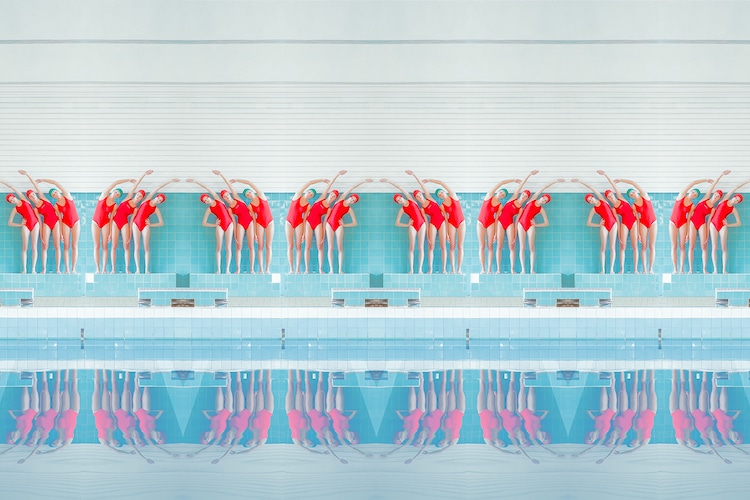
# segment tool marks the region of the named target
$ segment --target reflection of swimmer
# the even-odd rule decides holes
[[[713,454],[728,463],[732,463],[722,457],[715,448],[721,446],[722,444],[714,427],[714,418],[709,412],[709,399],[707,375],[706,372],[702,372],[700,393],[696,393],[694,379],[696,374],[688,372],[689,386],[689,405],[690,413],[693,419],[695,428],[702,440],[704,444],[711,448]]]
[[[540,416],[536,408],[536,396],[534,387],[530,387],[526,388],[524,378],[520,378],[520,388],[518,396],[518,403],[517,412],[522,418],[524,422],[524,427],[530,439],[530,443],[540,447],[560,458],[565,456],[555,452],[547,447],[546,445],[550,443],[550,438],[548,433],[542,429],[541,421],[548,415],[548,410],[542,410]]]
[[[424,389],[424,378],[422,372],[419,375],[419,383],[417,388],[410,387],[408,391],[407,410],[396,410],[396,414],[402,421],[402,429],[397,432],[394,437],[394,444],[400,445],[387,453],[381,454],[381,458],[385,458],[396,451],[413,442],[420,428],[420,424],[425,414],[426,406],[426,399]]]
[[[60,395],[61,385],[59,370],[57,373],[54,392],[51,396],[49,390],[47,371],[42,373],[42,387],[40,395],[40,412],[35,421],[35,428],[30,437],[27,445],[34,448],[27,457],[18,461],[18,463],[23,463],[32,455],[37,451],[39,447],[44,445],[52,430],[55,426],[55,422],[60,412],[60,407],[61,399]]]
[[[37,385],[36,374],[33,375],[31,388],[22,387],[21,400],[21,406],[20,410],[8,410],[9,415],[15,420],[15,430],[9,432],[6,438],[6,443],[12,445],[0,454],[4,454],[25,441],[29,437],[36,418],[39,414],[40,408],[40,403]]]
[[[508,393],[504,396],[500,372],[498,370],[497,377],[497,404],[498,414],[502,421],[502,425],[508,436],[510,442],[518,448],[518,451],[535,464],[539,464],[538,460],[529,456],[524,449],[529,444],[522,429],[522,420],[517,413],[519,398],[515,388],[515,373],[511,371],[508,387]]]
[[[426,407],[427,413],[422,420],[422,428],[415,439],[413,445],[421,447],[415,456],[405,461],[406,465],[410,463],[425,450],[425,448],[431,444],[442,426],[442,422],[447,406],[447,398],[446,371],[442,372],[442,380],[439,395],[436,393],[433,372],[429,372],[426,402]]]
[[[633,427],[636,433],[636,438],[629,445],[632,449],[621,452],[615,452],[615,454],[621,454],[630,453],[649,443],[654,425],[654,420],[657,409],[657,398],[655,389],[654,374],[654,370],[643,370],[641,378],[641,389],[638,394],[638,413],[634,420]]]
[[[259,371],[258,382],[258,389],[255,395],[254,410],[254,414],[250,422],[250,429],[252,433],[252,438],[244,445],[247,449],[235,453],[239,454],[248,452],[253,450],[267,442],[271,422],[271,418],[274,410],[274,397],[271,388],[271,371],[266,369],[264,381],[264,371]]]
[[[455,370],[451,372],[450,388],[447,393],[447,401],[446,412],[442,424],[442,429],[444,433],[444,437],[438,444],[439,449],[431,452],[423,452],[426,454],[432,454],[442,452],[459,442],[463,419],[466,408],[466,402],[463,387],[463,374],[462,370]],[[456,371],[458,375],[456,378]]]
[[[289,369],[288,374],[288,383],[285,404],[285,408],[291,433],[292,442],[296,445],[310,452],[320,454],[324,453],[312,449],[313,445],[312,441],[307,437],[307,433],[310,429],[310,425],[305,412],[305,408],[312,405],[312,393],[308,384],[304,388],[300,371],[296,369],[296,385],[295,382],[295,372]]]
[[[193,456],[214,445],[219,443],[223,435],[227,428],[228,420],[234,409],[233,400],[233,394],[228,380],[226,387],[217,387],[215,397],[215,410],[202,410],[204,417],[209,420],[209,429],[201,435],[201,443],[207,446],[196,452]]]
[[[351,445],[359,443],[359,438],[356,432],[350,430],[350,421],[356,414],[358,410],[346,410],[344,404],[344,393],[342,387],[334,388],[333,383],[333,377],[329,376],[329,385],[326,397],[326,412],[331,419],[333,429],[339,442],[348,446],[356,451],[364,453]]]
[[[597,460],[596,464],[601,464],[610,456],[624,443],[628,433],[633,426],[634,417],[638,409],[638,375],[636,370],[632,383],[631,394],[629,397],[625,379],[625,372],[620,372],[619,382],[620,386],[618,396],[618,412],[613,421],[613,429],[609,439],[604,445],[611,447],[610,451],[606,456],[601,459]]]
[[[685,382],[685,374],[683,370],[679,370],[679,385],[677,370],[673,370],[672,377],[672,388],[670,394],[670,412],[675,433],[675,438],[678,444],[687,448],[693,451],[697,445],[690,435],[693,428],[693,423],[688,411],[688,397],[687,388]]]
[[[228,429],[222,445],[228,449],[218,458],[212,461],[212,464],[216,464],[227,455],[230,454],[235,447],[242,439],[246,431],[249,427],[254,405],[254,396],[253,392],[254,382],[254,371],[251,375],[248,391],[246,397],[243,391],[240,371],[235,373],[234,413],[229,419]],[[247,402],[250,407],[245,407]]]
[[[746,451],[736,446],[743,442],[742,434],[734,429],[734,420],[740,415],[740,410],[728,410],[728,397],[726,387],[718,388],[717,383],[717,374],[714,372],[712,380],[712,388],[710,398],[710,410],[716,422],[716,428],[725,444],[728,444],[741,451]]]
[[[118,441],[114,439],[115,422],[111,412],[111,406],[112,396],[108,388],[109,384],[109,377],[106,370],[95,370],[94,375],[94,389],[92,395],[92,411],[94,416],[98,439],[101,444],[119,453],[136,453],[117,449],[121,445]]]
[[[154,464],[153,460],[144,456],[138,448],[144,445],[137,428],[137,422],[135,417],[131,412],[132,402],[133,400],[130,388],[130,372],[125,371],[121,398],[119,393],[115,371],[113,370],[111,375],[112,377],[111,404],[112,412],[115,416],[118,429],[121,431],[125,443],[132,447],[135,452],[150,464]]]
[[[310,421],[310,425],[320,443],[327,447],[330,453],[330,447],[338,445],[331,429],[331,420],[325,413],[325,397],[326,395],[323,383],[323,376],[322,372],[317,372],[317,387],[313,401],[311,398],[306,399],[306,412]],[[310,380],[308,371],[306,378],[307,387],[310,387]]]
[[[163,410],[158,410],[153,414],[151,407],[150,387],[141,388],[137,375],[135,378],[135,389],[133,395],[132,413],[137,417],[140,430],[146,443],[159,449],[175,457],[179,456],[168,451],[160,446],[165,443],[166,439],[164,433],[156,429],[156,420],[161,417]]]
[[[477,409],[483,434],[484,442],[502,452],[512,454],[516,453],[504,449],[506,443],[500,439],[499,434],[502,429],[502,423],[496,412],[497,404],[497,393],[493,387],[493,376],[491,370],[486,370],[486,377],[484,370],[480,370],[479,390],[477,397]],[[503,382],[498,378],[498,385]]]
[[[77,370],[66,370],[62,392],[61,408],[59,417],[56,426],[58,437],[52,444],[56,451],[71,444],[74,438],[75,431],[77,424],[77,419],[80,412],[80,397],[78,387]]]
[[[617,411],[617,398],[614,380],[612,380],[608,390],[606,387],[601,387],[600,394],[600,407],[597,415],[591,410],[587,410],[587,413],[594,422],[594,429],[586,435],[585,443],[592,445],[579,453],[571,455],[577,457],[600,445],[604,444],[612,425],[612,420]]]

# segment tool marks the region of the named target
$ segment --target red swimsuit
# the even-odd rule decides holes
[[[706,218],[712,213],[713,207],[709,206],[708,203],[709,200],[704,200],[696,204],[692,215],[690,219],[696,229],[700,229],[706,222]]]
[[[728,200],[724,200],[717,206],[715,211],[711,219],[711,223],[717,230],[721,230],[725,225],[725,220],[728,216],[734,210],[734,206],[730,206],[728,203]]]
[[[623,200],[620,200],[620,204],[614,208],[615,212],[620,215],[622,224],[629,230],[631,229],[633,225],[637,220],[633,209],[630,204]]]
[[[407,200],[407,205],[402,207],[402,209],[407,216],[411,219],[411,224],[413,228],[418,232],[424,224],[425,220],[420,209],[419,205],[413,201]]]
[[[240,200],[234,199],[234,206],[229,205],[229,209],[237,218],[237,224],[240,225],[243,229],[247,230],[253,220],[252,216],[248,207],[243,203]]]
[[[532,224],[533,219],[540,213],[542,209],[542,205],[538,204],[535,199],[534,201],[527,203],[524,207],[518,220],[518,224],[525,230],[528,231]]]
[[[463,223],[465,219],[463,214],[462,209],[457,199],[450,198],[451,202],[448,206],[444,201],[442,206],[448,216],[448,222],[452,227],[458,228],[462,222]]]
[[[491,225],[495,223],[495,219],[498,212],[502,207],[501,203],[494,205],[494,197],[490,197],[489,199],[484,200],[480,208],[479,214],[477,218],[477,221],[482,224],[483,227],[487,228]]]
[[[332,209],[326,221],[326,222],[335,232],[341,225],[341,221],[345,215],[350,211],[350,207],[344,204],[345,200],[340,200],[334,204]]]
[[[72,199],[66,198],[62,198],[65,200],[65,204],[60,204],[59,199],[56,205],[62,217],[61,216],[62,223],[71,229],[79,220],[76,208],[74,204]]]
[[[325,199],[323,199],[314,203],[310,209],[307,217],[307,221],[312,229],[317,228],[322,222],[323,217],[329,212],[330,206],[326,207],[324,203]]]
[[[687,216],[690,211],[693,207],[692,203],[685,205],[685,196],[676,202],[674,206],[670,217],[670,221],[678,228],[680,228],[687,223]]]
[[[640,206],[636,204],[633,205],[636,213],[640,215],[640,224],[646,228],[650,228],[656,221],[656,216],[651,201],[641,197],[642,203]]]
[[[209,205],[209,209],[212,214],[216,217],[220,228],[226,232],[227,228],[233,224],[233,220],[226,206],[221,202],[217,200],[214,200],[215,202],[213,206]]]
[[[21,204],[15,206],[17,213],[23,218],[25,227],[30,231],[38,224],[38,219],[34,210],[30,203],[24,200],[19,200]]]
[[[122,229],[128,222],[129,217],[135,212],[136,206],[135,201],[131,206],[132,199],[123,202],[118,206],[112,219],[118,229]]]
[[[302,197],[292,200],[286,219],[294,229],[304,222],[304,216],[306,212],[310,207],[310,204],[303,205],[301,204]]]
[[[507,203],[503,206],[497,219],[502,226],[503,230],[505,230],[513,224],[514,218],[521,210],[522,204],[517,206],[516,203],[517,199]]]
[[[109,223],[111,214],[115,209],[117,205],[113,202],[111,205],[107,204],[108,198],[109,197],[105,197],[97,202],[92,219],[95,224],[101,228],[105,225]]]
[[[132,222],[138,229],[142,231],[145,227],[148,219],[156,210],[156,205],[150,200],[141,204],[136,211]]]
[[[445,218],[439,205],[435,202],[431,200],[427,199],[427,206],[423,208],[425,212],[430,218],[430,224],[434,226],[438,231],[445,221]]]
[[[251,205],[252,209],[256,215],[256,221],[262,228],[267,228],[270,223],[273,222],[273,218],[271,210],[268,201],[258,197],[258,205]]]
[[[40,205],[37,206],[37,210],[44,220],[44,224],[52,230],[58,222],[59,218],[55,210],[53,205],[49,202],[45,200],[40,198]]]
[[[599,200],[599,206],[594,205],[593,210],[601,217],[604,226],[607,231],[609,231],[617,224],[617,220],[609,204]]]

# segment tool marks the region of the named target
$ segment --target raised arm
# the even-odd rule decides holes
[[[38,195],[41,199],[47,200],[46,195],[43,193],[38,184],[29,173],[24,170],[18,170],[18,173],[27,177],[36,191]]]
[[[565,182],[565,179],[559,178],[545,185],[535,192],[533,195],[529,200],[529,202],[536,200],[538,196],[540,196],[547,189],[553,185],[557,183],[561,183]]]
[[[315,179],[308,182],[303,186],[294,194],[293,199],[297,199],[297,198],[301,197],[304,192],[313,185],[320,183],[325,183],[327,184],[331,182],[327,179]]]
[[[129,193],[125,199],[131,199],[135,193],[138,188],[138,187],[145,177],[145,176],[153,174],[153,170],[146,170],[141,176],[134,184]]]
[[[731,172],[731,170],[724,170],[710,185],[708,190],[704,196],[702,200],[703,201],[708,200],[712,195],[715,190],[718,183],[724,175],[729,175]]]
[[[4,185],[14,192],[19,198],[20,199],[25,200],[25,198],[21,192],[16,188],[12,185],[5,181],[0,180],[0,184]]]
[[[537,170],[532,170],[519,184],[515,192],[510,199],[511,200],[515,200],[520,194],[524,186],[527,182],[531,176],[538,174],[540,172]]]
[[[232,179],[234,180],[230,180],[230,182],[236,182],[248,185],[252,190],[256,192],[257,196],[258,196],[263,199],[266,199],[265,193],[257,186],[252,182],[248,180],[240,179]]]
[[[220,199],[219,195],[209,187],[201,182],[191,178],[185,180],[187,182],[196,184],[201,187],[205,190],[208,191],[215,200],[220,200]]]
[[[350,193],[359,186],[365,183],[368,183],[373,182],[373,179],[368,178],[353,185],[345,192],[342,198],[342,199],[346,199]]]
[[[416,181],[420,187],[421,190],[426,198],[434,202],[435,201],[433,197],[429,193],[423,181],[411,170],[406,170],[405,173],[412,176]]]
[[[590,190],[594,192],[594,193],[600,200],[605,201],[605,199],[599,191],[592,186],[586,182],[576,178],[577,179],[571,179],[571,182],[577,183],[581,184]]]
[[[327,182],[326,186],[322,193],[320,195],[320,199],[324,199],[326,197],[336,181],[341,175],[344,175],[348,172],[345,170],[341,170],[328,182]]]
[[[617,179],[616,178],[615,183],[620,182],[626,183],[631,185],[636,188],[642,197],[648,200],[650,200],[650,198],[647,192],[637,183],[631,180],[625,179]]]
[[[425,179],[425,182],[428,182],[439,185],[441,187],[446,190],[451,198],[458,198],[455,192],[448,186],[443,182],[437,179]]]
[[[603,170],[597,170],[597,173],[605,177],[611,186],[616,195],[618,199],[624,200],[624,198],[614,182],[613,181]]]
[[[53,186],[61,192],[65,198],[72,199],[72,197],[69,191],[63,187],[60,183],[54,180],[50,179],[40,179],[36,181],[38,182],[42,182],[53,185]]]
[[[411,200],[411,198],[405,190],[399,185],[393,182],[388,179],[382,178],[384,179],[380,179],[380,182],[390,184],[400,191],[407,200]]]
[[[747,180],[737,185],[726,195],[725,199],[731,199],[735,192],[739,190],[742,187],[749,183],[750,183],[750,179]]]
[[[239,197],[231,182],[218,170],[213,170],[212,173],[216,175],[220,176],[227,186],[232,194],[233,198],[239,198]]]
[[[119,179],[111,184],[100,194],[99,199],[100,200],[108,196],[110,192],[114,189],[120,184],[128,182],[136,183],[135,179]]]
[[[144,202],[149,200],[156,194],[164,187],[172,183],[176,183],[180,182],[180,179],[176,178],[174,178],[161,184],[155,188],[144,198]]]
[[[503,185],[508,184],[514,182],[521,183],[521,179],[507,179],[499,182],[495,185],[486,193],[485,198],[486,199],[493,196]]]
[[[677,198],[678,200],[684,197],[687,193],[690,190],[696,185],[708,182],[713,183],[713,180],[709,179],[700,179],[694,181],[689,184],[678,194]]]

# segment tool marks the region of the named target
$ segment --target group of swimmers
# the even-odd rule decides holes
[[[323,273],[326,261],[329,273],[344,271],[344,229],[358,225],[353,206],[360,200],[354,189],[374,179],[365,179],[352,185],[342,196],[332,185],[347,171],[342,169],[331,179],[311,179],[292,196],[285,223],[289,273],[310,272],[311,248],[317,249],[318,273]],[[544,207],[553,197],[544,191],[565,179],[555,179],[533,193],[524,186],[539,171],[533,170],[523,179],[507,179],[499,182],[483,196],[476,223],[481,273],[500,271],[504,243],[508,245],[511,273],[515,273],[518,257],[522,274],[527,271],[525,253],[529,252],[529,271],[534,274],[536,229],[550,225]],[[445,182],[435,179],[421,179],[412,170],[405,171],[419,186],[410,193],[393,180],[379,179],[398,190],[393,199],[399,207],[395,224],[409,229],[408,262],[409,273],[423,273],[426,243],[428,274],[433,270],[435,247],[441,248],[441,272],[462,273],[466,222],[459,197]],[[274,222],[267,196],[257,185],[245,179],[227,179],[219,170],[213,171],[227,187],[218,194],[201,181],[185,179],[206,189],[199,200],[207,205],[202,224],[215,229],[216,272],[222,272],[222,254],[228,274],[234,248],[235,272],[240,273],[243,245],[246,240],[250,259],[250,273],[254,273],[256,261],[260,273],[270,273]],[[592,206],[586,225],[599,228],[601,273],[605,273],[606,249],[610,249],[610,273],[614,273],[619,240],[620,274],[625,270],[625,248],[630,237],[634,272],[653,273],[658,222],[649,193],[634,180],[610,178],[603,170],[598,171],[612,187],[603,193],[581,179],[570,179],[592,190],[583,199]],[[141,271],[140,252],[143,247],[146,274],[150,268],[150,229],[164,224],[159,208],[167,196],[158,190],[180,179],[170,179],[146,194],[138,185],[154,171],[148,170],[138,179],[119,179],[99,195],[92,219],[95,272],[105,272],[109,260],[110,272],[115,272],[119,241],[123,243],[126,274],[130,271],[130,243],[134,244],[136,273]],[[707,270],[709,235],[712,242],[711,258],[714,273],[718,272],[717,249],[722,248],[721,272],[727,272],[727,228],[741,225],[736,206],[744,200],[737,191],[750,180],[738,184],[726,195],[717,188],[720,179],[731,172],[727,169],[715,179],[694,180],[678,194],[669,222],[673,273],[683,273],[686,254],[689,274],[693,272],[695,243],[700,241],[704,274]],[[19,170],[34,186],[24,194],[6,181],[0,182],[13,191],[5,199],[13,205],[8,224],[22,229],[22,271],[26,273],[28,246],[32,251],[32,272],[36,272],[38,238],[42,239],[42,274],[47,270],[47,250],[51,239],[56,253],[56,272],[60,273],[63,259],[66,272],[76,272],[80,223],[71,194],[53,179],[35,179],[24,170]],[[710,184],[702,199],[697,185]],[[44,182],[54,186],[45,194],[39,185]],[[132,183],[127,196],[119,185]],[[631,185],[623,195],[617,184]],[[438,187],[432,195],[426,185],[431,183]],[[246,185],[240,196],[234,185]],[[314,186],[318,184],[325,186],[319,195]],[[515,184],[513,195],[504,186]]]

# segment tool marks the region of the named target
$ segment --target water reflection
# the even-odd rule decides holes
[[[742,437],[748,422],[749,374],[682,370],[564,371],[516,371],[500,366],[478,370],[396,371],[368,370],[350,371],[249,369],[229,371],[56,370],[0,373],[0,430],[7,438],[0,450],[0,470],[31,470],[48,463],[55,470],[76,467],[81,478],[126,469],[148,478],[148,470],[196,474],[231,471],[296,472],[315,482],[308,474],[353,474],[372,488],[387,488],[374,478],[391,472],[448,473],[450,467],[466,467],[464,473],[496,467],[520,474],[537,470],[549,474],[573,474],[591,471],[653,471],[674,466],[700,472],[709,467],[748,466],[750,459]],[[284,412],[275,412],[275,399],[284,398]]]

